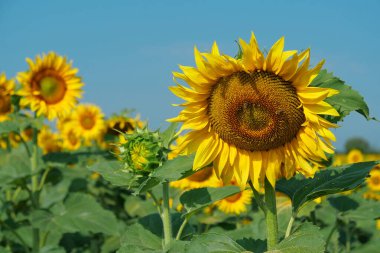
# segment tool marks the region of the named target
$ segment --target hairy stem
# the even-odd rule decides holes
[[[169,183],[170,182],[166,181],[162,183],[163,189],[163,202],[161,218],[162,218],[164,231],[164,247],[166,250],[169,246],[171,242],[172,238],[172,229],[170,213],[169,198]]]
[[[266,216],[267,238],[267,247],[269,251],[273,249],[277,244],[278,240],[278,229],[277,216],[276,199],[275,190],[274,188],[266,178],[265,180],[265,201],[267,209]]]
[[[285,237],[286,238],[290,235],[294,221],[295,221],[295,216],[297,215],[293,214],[292,215],[290,219],[286,230]]]

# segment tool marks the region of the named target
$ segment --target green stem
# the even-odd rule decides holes
[[[41,191],[43,187],[46,180],[47,176],[51,169],[50,168],[49,166],[47,169],[46,168],[42,176],[38,187],[38,191]]]
[[[35,210],[39,208],[38,191],[38,176],[36,172],[37,172],[38,166],[38,144],[37,146],[38,130],[34,128],[33,129],[33,146],[31,158],[31,193],[33,208]],[[39,229],[35,228],[34,227],[32,231],[33,239],[33,244],[32,251],[33,253],[37,253],[39,252],[39,248],[40,238]]]
[[[266,211],[266,207],[265,204],[262,199],[259,193],[254,187],[251,181],[249,181],[249,184],[253,192],[254,196],[254,198],[259,207],[264,213],[265,215]]]
[[[329,244],[333,234],[337,228],[338,226],[338,222],[336,221],[334,226],[330,232],[326,240],[326,246],[325,251],[327,251],[328,247]]]
[[[181,236],[185,227],[187,223],[189,218],[186,216],[185,217],[185,218],[180,227],[178,231],[176,236],[176,240],[180,240],[181,238]]]
[[[151,190],[148,191],[148,192],[155,204],[157,208],[160,215],[161,215],[162,211],[161,204],[158,200],[157,198]]]
[[[295,216],[297,215],[293,214],[292,215],[288,224],[287,229],[285,234],[285,238],[286,238],[290,235],[294,221],[295,221]]]
[[[345,232],[346,234],[346,245],[345,243],[346,248],[346,252],[350,252],[351,248],[351,237],[349,225],[350,224],[346,224]]]
[[[27,153],[30,158],[32,154],[31,153],[27,143],[26,142],[20,133],[17,132],[17,134],[19,137],[24,146]]]
[[[276,201],[276,197],[274,188],[266,178],[265,181],[265,201],[267,209],[266,216],[267,238],[267,250],[271,250],[277,245],[278,239],[278,229],[277,216]]]
[[[164,248],[167,249],[169,248],[172,238],[172,229],[170,213],[169,200],[169,182],[167,181],[162,182],[163,188],[163,201],[162,212],[161,216],[163,224],[164,232]]]

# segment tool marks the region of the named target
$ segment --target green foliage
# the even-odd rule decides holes
[[[330,168],[317,172],[312,180],[301,177],[294,177],[289,180],[280,180],[276,186],[276,190],[284,193],[290,197],[292,201],[293,212],[297,213],[300,208],[307,202],[327,195],[346,191],[354,189],[363,183],[369,172],[378,162],[371,161],[373,162],[365,162],[341,166],[334,168]]]
[[[193,240],[185,248],[185,253],[193,253],[206,252],[210,253],[229,252],[233,253],[242,252],[248,252],[236,242],[227,236],[222,234],[208,233],[210,234],[206,234],[199,236],[195,236]]]
[[[203,188],[190,190],[183,193],[180,199],[181,203],[182,203],[186,210],[186,215],[189,216],[200,210],[205,207],[216,202],[217,201],[236,194],[240,192],[239,188],[235,186],[227,186],[219,188]]]
[[[316,78],[312,82],[309,86],[327,88],[331,88],[339,91],[339,94],[333,96],[325,99],[325,101],[331,105],[339,112],[340,116],[336,117],[330,116],[327,117],[328,120],[334,123],[341,121],[354,110],[362,115],[368,120],[372,119],[370,116],[368,107],[362,96],[356,91],[352,89],[349,85],[345,84],[342,80],[336,77],[331,73],[328,73],[327,70],[322,70]]]
[[[290,236],[286,238],[277,245],[274,250],[267,252],[289,253],[302,253],[306,252],[311,253],[321,253],[325,252],[325,242],[323,238],[321,233],[319,232],[319,228],[309,223],[304,223],[293,232]]]

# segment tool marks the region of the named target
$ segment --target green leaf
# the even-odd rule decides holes
[[[333,96],[325,99],[325,101],[331,105],[339,112],[340,116],[336,117],[329,116],[327,119],[332,122],[335,123],[342,120],[345,116],[349,115],[352,111],[356,111],[362,115],[368,120],[372,119],[369,114],[369,109],[366,103],[363,98],[360,94],[331,73],[328,73],[327,70],[322,70],[319,74],[313,81],[310,86],[326,88],[331,88],[339,91],[339,94]]]
[[[164,147],[169,148],[170,145],[175,138],[176,131],[178,127],[178,123],[174,122],[176,123],[171,123],[167,129],[161,133],[160,132],[161,139],[162,137]]]
[[[116,186],[129,187],[138,186],[137,182],[137,178],[131,173],[127,171],[122,169],[120,161],[112,160],[102,160],[89,167],[90,170],[99,173],[105,180],[109,181],[112,185]]]
[[[240,192],[239,188],[235,186],[224,186],[226,187],[214,188],[204,188],[194,189],[184,192],[180,197],[180,201],[183,205],[187,211],[186,215],[189,216],[201,209],[208,206],[213,203],[217,201],[236,194]]]
[[[27,115],[17,114],[11,114],[9,115],[10,119],[6,121],[0,123],[0,135],[3,134],[7,134],[12,132],[16,132],[19,133],[23,130],[27,128],[32,127],[38,129],[40,129],[43,125],[43,119],[42,117],[38,118],[34,118],[26,116]]]
[[[175,181],[189,176],[195,172],[192,169],[193,165],[194,155],[189,156],[179,156],[171,160],[167,161],[160,167],[153,171],[149,177],[142,183],[136,193],[142,193],[147,191],[151,189],[162,182],[166,180],[171,181]]]
[[[152,233],[139,223],[137,223],[127,227],[123,236],[121,240],[122,247],[117,251],[118,253],[139,252],[162,252],[162,241],[159,237]]]
[[[222,234],[208,233],[209,234],[196,235],[193,239],[189,244],[185,246],[185,253],[198,253],[202,252],[206,253],[219,253],[224,252],[228,253],[239,252],[248,252],[236,242],[227,236]]]
[[[45,230],[43,231],[58,230],[62,232],[70,233],[77,232],[88,233],[88,232],[109,234],[111,235],[118,234],[118,226],[116,218],[112,212],[103,209],[95,199],[89,195],[81,193],[75,193],[70,195],[64,203],[60,203],[52,207],[51,212],[48,212],[40,210],[34,212],[31,216],[31,222],[33,226]]]
[[[322,235],[319,230],[319,228],[309,223],[304,223],[294,231],[290,236],[286,238],[282,241],[272,250],[267,252],[286,253],[323,253],[325,249],[325,242]]]
[[[292,200],[293,212],[297,213],[303,204],[314,199],[331,194],[342,192],[354,189],[363,183],[369,172],[375,165],[379,163],[378,161],[373,161],[369,162],[366,162],[351,164],[333,168],[329,168],[320,171],[315,174],[314,178],[309,179],[298,177],[294,177],[289,180],[282,179],[277,184],[275,189],[289,196]]]

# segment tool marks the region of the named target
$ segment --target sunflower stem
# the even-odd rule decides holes
[[[297,215],[293,214],[292,215],[289,222],[286,230],[285,237],[286,238],[290,235],[294,221],[295,221],[295,216]]]
[[[163,202],[161,218],[162,218],[164,233],[164,249],[168,249],[170,245],[172,238],[172,229],[170,213],[169,198],[169,182],[165,180],[162,184],[163,188]]]
[[[186,215],[185,218],[180,227],[178,231],[176,236],[176,240],[180,240],[184,229],[187,223],[188,223],[188,219],[189,219]]]
[[[277,216],[276,201],[276,197],[274,188],[266,178],[265,181],[265,195],[266,213],[266,217],[267,239],[267,250],[271,250],[277,245],[278,239],[278,229]]]
[[[35,128],[33,128],[33,143],[32,154],[30,158],[31,164],[31,194],[33,209],[36,210],[39,208],[38,191],[38,176],[36,172],[37,172],[38,166],[38,147],[37,143],[38,137],[38,130]],[[32,251],[33,253],[37,253],[39,252],[39,248],[40,238],[39,229],[35,228],[34,227],[32,231],[33,239]]]
[[[254,200],[255,198],[256,202],[261,210],[265,213],[264,214],[266,213],[266,208],[265,204],[262,199],[259,193],[254,187],[251,181],[249,181],[249,184],[251,188],[254,195]]]

